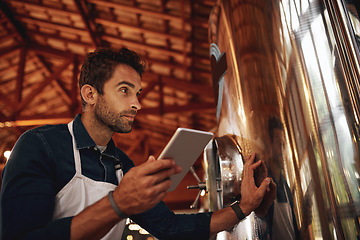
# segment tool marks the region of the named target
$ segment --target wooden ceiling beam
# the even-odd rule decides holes
[[[92,19],[91,19],[86,15],[85,11],[82,6],[82,3],[78,0],[74,0],[74,4],[75,4],[78,11],[80,15],[88,33],[93,43],[93,46],[99,47],[101,45],[101,41],[99,37],[96,36],[98,35],[94,33],[92,29],[95,29],[94,27],[92,28],[91,25],[93,25]]]
[[[1,58],[5,58],[9,55],[15,54],[14,53],[15,51],[19,51],[21,49],[21,45],[14,45],[16,46],[11,46],[6,48],[2,48],[0,51],[0,56]]]
[[[112,2],[99,0],[87,0],[88,3],[92,3],[99,6],[117,9],[123,11],[130,12],[136,14],[140,14],[158,19],[167,20],[181,23],[183,21],[189,22],[191,25],[198,26],[205,28],[208,28],[208,19],[201,19],[191,20],[183,19],[183,17],[159,12],[155,12],[150,10],[142,9],[138,7],[130,6]]]
[[[143,99],[147,94],[153,90],[156,85],[158,85],[158,81],[151,81],[142,91],[139,97],[139,100]]]
[[[185,81],[181,79],[179,79],[172,77],[167,76],[163,76],[165,86],[171,87],[176,89],[180,89],[184,91],[209,97],[213,98],[213,93],[212,88],[210,85],[195,83]],[[29,48],[41,54],[48,54],[55,55],[59,57],[68,58],[70,57],[69,54],[62,51],[56,51],[47,47],[37,46],[33,45]],[[158,74],[153,72],[147,71],[144,75],[144,79],[148,78],[148,77],[157,79]],[[177,68],[177,67],[181,68],[182,67],[175,64],[171,64],[172,67]],[[208,77],[210,77],[210,73],[206,72],[201,72],[204,74],[208,75]],[[149,61],[153,61],[150,58]],[[160,65],[163,62],[159,62]],[[194,70],[192,71],[196,71],[198,70]]]
[[[160,37],[177,41],[183,41],[183,37],[172,34],[167,33],[143,28],[135,26],[131,26],[129,25],[116,22],[104,19],[98,18],[94,19],[95,23],[101,24],[107,26],[111,26],[115,28],[123,29],[127,29],[131,31],[137,32],[145,34],[152,34],[157,37]]]
[[[25,42],[27,38],[21,25],[16,21],[11,13],[13,13],[12,12],[8,6],[4,1],[0,1],[0,10],[4,16],[8,21],[20,38],[21,38],[22,42]]]
[[[8,93],[10,92],[10,89],[7,87],[12,83],[16,83],[16,80],[17,76],[13,76],[13,77],[6,79],[8,78],[1,78],[0,86],[3,87],[5,87]],[[28,70],[25,74],[24,78],[30,79],[31,78],[35,75],[41,73],[39,74],[43,73],[43,70],[41,69],[31,69],[33,70]],[[14,65],[8,68],[10,72],[11,71],[16,72],[18,68],[18,65]],[[0,72],[0,76],[2,73],[6,73],[8,71],[3,70],[1,71]],[[29,61],[28,59],[27,62]]]
[[[158,47],[132,41],[128,40],[120,39],[116,37],[105,35],[104,34],[101,38],[106,41],[113,43],[115,43],[119,45],[126,46],[129,48],[133,48],[138,49],[145,53],[150,51],[153,53],[155,52],[161,55],[166,55],[183,59],[183,56],[182,52],[177,51],[173,50],[167,50],[163,48]]]
[[[58,92],[61,97],[66,103],[69,107],[70,109],[73,103],[72,100],[69,96],[68,93],[59,82],[56,78],[54,82],[53,80],[51,83],[54,87],[57,92],[58,90]]]
[[[29,24],[37,25],[37,26],[46,28],[59,31],[63,31],[68,33],[75,34],[87,37],[89,37],[89,32],[88,32],[85,30],[77,28],[70,27],[63,25],[52,23],[50,23],[46,21],[35,19],[30,18],[21,16],[16,17],[22,22]]]
[[[41,92],[42,92],[45,87],[50,84],[52,80],[60,76],[61,73],[73,62],[73,58],[70,58],[60,67],[55,71],[46,79],[42,82],[41,82],[37,88],[24,99],[23,100],[17,107],[17,112],[18,112],[22,111],[25,107],[29,105],[35,97],[37,95]]]
[[[22,99],[22,92],[23,88],[24,74],[26,59],[27,50],[26,47],[22,47],[20,53],[17,71],[16,85],[15,94],[15,101],[18,103],[20,103]]]
[[[75,112],[79,109],[77,108],[83,104],[81,103],[79,104],[77,100],[78,98],[78,90],[77,92],[78,86],[79,68],[79,61],[77,57],[74,57],[72,73],[71,90],[71,104],[72,102],[71,109],[72,113],[75,114]]]
[[[71,53],[60,50],[58,50],[45,46],[33,44],[31,44],[28,48],[39,53],[42,55],[55,56],[63,58],[67,58],[70,57]],[[157,64],[166,66],[170,68],[179,69],[183,69],[182,65],[165,61],[163,61],[151,58],[147,58],[146,61],[150,64]],[[196,68],[190,68],[187,70],[197,73],[201,74],[210,79],[211,77],[211,72]],[[191,55],[188,57],[194,58],[199,61],[207,61],[209,62],[210,60],[206,58],[201,58],[199,59],[195,56]],[[83,58],[85,57],[83,56],[74,54],[78,57]],[[85,43],[76,42],[79,44],[85,45]],[[150,71],[148,71],[144,74],[146,74]],[[1,50],[0,52],[0,57],[1,55]],[[157,72],[156,75],[158,75]]]
[[[214,103],[188,103],[190,104],[178,106],[180,105],[164,105],[162,109],[162,111],[158,108],[160,107],[146,108],[142,108],[139,112],[139,114],[144,114],[157,115],[169,113],[191,112],[195,112],[197,113],[200,111],[213,110],[215,107]]]
[[[61,96],[68,106],[71,107],[72,105],[72,100],[69,95],[68,93],[60,83],[57,78],[56,80],[51,82],[51,83],[58,92],[60,93],[59,96]],[[36,53],[35,52],[35,56],[38,61],[43,67],[50,75],[53,73],[52,71],[40,56]]]
[[[83,56],[77,55],[73,53],[69,52],[64,52],[66,51],[59,50],[45,46],[33,43],[29,45],[29,50],[33,51],[43,56],[53,57],[58,58],[65,59],[72,58],[74,55],[81,58],[82,57],[83,59]]]
[[[6,108],[10,110],[11,113],[15,108],[16,110],[16,104],[7,97],[7,95],[3,94],[1,97],[0,103],[1,102],[3,102]]]
[[[173,78],[167,77],[163,77],[163,81],[166,86],[177,89],[187,92],[199,95],[208,97],[213,98],[213,91],[212,86],[211,86],[207,84],[203,84],[185,81],[180,81]]]
[[[33,36],[40,36],[47,39],[54,39],[60,41],[61,41],[66,45],[73,44],[80,45],[86,48],[95,48],[95,45],[94,45],[90,43],[82,42],[78,40],[70,39],[62,37],[56,34],[45,33],[37,31],[29,30],[28,29],[27,34]]]
[[[65,11],[66,10],[52,8],[48,6],[44,6],[27,2],[17,0],[15,1],[9,1],[12,6],[15,7],[24,8],[31,11],[32,10],[40,10],[46,12],[50,14],[56,14],[64,17],[68,17],[70,15],[79,16],[79,13],[77,12]]]
[[[9,21],[8,20],[5,16],[4,18],[2,18],[0,19],[0,23],[1,25]],[[1,11],[0,13],[2,13]]]
[[[182,91],[200,95],[203,96],[210,97],[208,98],[213,98],[213,90],[211,85],[192,82],[183,80],[184,79],[178,79],[174,77],[170,77],[162,75],[162,79],[165,86],[180,90]],[[159,76],[159,74],[152,72],[147,72],[146,75],[147,77],[155,79]]]
[[[150,58],[148,59],[147,60],[147,64],[150,65],[155,64],[160,65],[166,67],[168,67],[172,69],[180,69],[182,70],[183,68],[182,64],[170,63],[172,62],[167,61],[163,61],[155,59]],[[188,71],[192,71],[190,72],[195,73],[201,74],[205,76],[210,79],[211,79],[211,72],[210,70],[208,71],[192,67],[188,67]],[[192,57],[191,55],[190,57]]]
[[[181,17],[173,15],[156,12],[139,8],[112,2],[108,1],[96,0],[87,0],[87,2],[104,7],[112,8],[117,9],[123,11],[130,12],[136,14],[140,14],[144,15],[158,19],[169,20],[179,22],[184,21]]]
[[[4,36],[1,36],[1,42],[4,43],[8,41],[13,41],[16,37],[20,36],[16,33],[11,33],[13,34],[8,34]]]
[[[182,51],[169,50],[162,48],[146,44],[136,42],[128,40],[120,39],[112,36],[104,35],[101,38],[106,41],[113,43],[115,43],[122,46],[126,46],[129,48],[133,48],[138,49],[145,53],[149,52],[153,53],[151,54],[157,53],[160,55],[167,55],[171,57],[175,57],[180,59],[184,59],[184,55]],[[187,56],[190,58],[196,58],[199,60],[210,63],[210,62],[209,58],[205,57],[197,56]]]
[[[7,67],[0,70],[0,75],[2,75],[6,73],[10,73],[16,71],[17,71],[18,67],[18,65],[13,65],[8,67]],[[3,85],[3,84],[9,82],[4,78],[2,78],[0,84],[0,86]],[[11,82],[11,79],[10,80]]]

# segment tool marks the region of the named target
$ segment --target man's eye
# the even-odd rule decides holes
[[[126,88],[121,88],[120,91],[124,93],[127,93],[128,91],[128,89]]]

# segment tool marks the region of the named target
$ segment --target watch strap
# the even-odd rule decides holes
[[[238,201],[236,201],[232,203],[231,206],[231,207],[237,216],[239,220],[240,221],[241,221],[246,217],[242,210],[241,209],[239,205],[240,202]]]
[[[121,211],[116,204],[114,199],[113,196],[113,192],[115,191],[110,191],[108,194],[108,198],[111,205],[116,214],[117,214],[120,218],[125,219],[129,217]]]

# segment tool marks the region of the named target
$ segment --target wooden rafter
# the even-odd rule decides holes
[[[49,76],[45,81],[41,82],[37,88],[31,93],[19,104],[17,108],[17,112],[19,112],[29,105],[29,104],[35,97],[37,95],[41,92],[42,92],[45,87],[50,84],[51,81],[56,78],[73,62],[73,58],[70,58],[60,67]]]
[[[20,103],[22,99],[23,80],[24,78],[25,62],[26,58],[27,48],[26,47],[22,47],[20,53],[20,59],[18,64],[17,73],[16,85],[15,96],[15,101],[18,103]]]
[[[159,12],[152,11],[144,9],[141,9],[137,7],[134,7],[122,4],[109,1],[93,0],[87,0],[87,2],[104,7],[112,8],[117,9],[123,11],[130,12],[136,14],[141,14],[150,17],[159,19],[168,20],[179,22],[183,22],[181,17],[163,13]]]
[[[188,103],[190,104],[178,106],[180,105],[166,105],[161,109],[158,108],[160,107],[148,108],[144,108],[138,113],[141,114],[161,114],[174,113],[193,112],[212,110],[214,109],[214,103]]]
[[[94,33],[93,29],[95,28],[91,26],[93,26],[94,25],[92,19],[89,18],[86,13],[83,7],[82,8],[83,2],[84,1],[74,0],[74,4],[75,4],[80,15],[86,28],[93,43],[93,46],[98,47],[101,45],[101,40],[98,36],[98,35]]]
[[[67,33],[81,35],[79,36],[88,37],[90,33],[85,30],[68,26],[49,22],[41,20],[29,18],[27,17],[19,16],[18,19],[22,22],[29,24],[40,26],[45,28],[59,31],[63,31]]]
[[[72,106],[73,102],[69,94],[58,80],[59,79],[54,79],[51,83],[60,94],[60,95],[64,100],[70,107]],[[53,72],[39,55],[35,52],[35,55],[38,61],[49,74],[49,75],[53,74]]]
[[[124,29],[131,31],[138,32],[142,34],[150,34],[160,38],[170,39],[176,41],[183,41],[183,37],[174,34],[170,34],[165,32],[152,30],[139,27],[140,26],[133,26],[126,24],[120,23],[113,21],[108,20],[99,18],[96,18],[94,21],[99,24],[111,26],[115,28]]]
[[[21,38],[22,42],[25,42],[26,36],[24,33],[24,31],[20,24],[16,21],[10,13],[11,13],[11,11],[5,2],[1,1],[0,2],[0,10],[3,15],[4,15],[7,20],[11,25],[15,31],[17,35]]]

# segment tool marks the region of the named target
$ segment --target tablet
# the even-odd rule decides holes
[[[174,159],[176,162],[176,164],[182,167],[182,172],[178,174],[171,176],[172,184],[168,191],[174,191],[178,185],[184,177],[191,167],[199,157],[203,151],[206,146],[213,137],[213,133],[202,131],[184,128],[178,128],[166,146],[161,153],[158,159]]]

